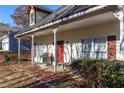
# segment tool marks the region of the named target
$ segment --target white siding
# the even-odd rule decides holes
[[[47,45],[43,44],[37,44],[36,47],[36,53],[35,62],[38,63],[43,63],[43,56],[46,52],[47,54]]]
[[[83,56],[82,53],[82,40],[85,39],[92,39],[92,44],[90,45],[94,46],[94,41],[93,43],[94,38],[107,38],[107,36],[115,35],[117,38],[116,43],[117,41],[117,45],[116,50],[117,50],[116,54],[117,54],[116,58],[119,59],[119,44],[118,46],[119,42],[119,23],[117,22],[107,22],[105,23],[99,24],[88,27],[82,28],[72,29],[65,31],[63,31],[59,32],[58,30],[57,37],[57,41],[62,40],[64,40],[64,62],[70,62],[68,61],[72,58],[79,58]],[[42,42],[44,44],[52,44],[53,40],[53,34],[49,35],[48,35],[40,37],[35,39],[37,43],[38,42]],[[90,58],[96,58],[96,55],[94,55],[94,52],[92,47],[91,51]],[[107,59],[107,49],[105,49],[105,54],[101,57]],[[106,43],[107,44],[107,41],[106,39]],[[106,45],[106,47],[108,46]]]

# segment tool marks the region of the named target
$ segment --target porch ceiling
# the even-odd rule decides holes
[[[109,12],[95,16],[84,19],[79,20],[65,25],[62,25],[58,28],[62,31],[65,31],[74,29],[78,28],[76,29],[80,28],[84,28],[99,24],[110,22],[119,22],[118,18],[115,17],[113,13],[114,12]]]

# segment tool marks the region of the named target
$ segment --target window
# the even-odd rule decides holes
[[[83,58],[89,58],[91,54],[92,46],[92,39],[86,39],[82,40],[82,54]]]
[[[106,48],[106,38],[95,38],[94,41],[94,50],[96,54],[96,58],[105,58]]]
[[[91,51],[91,47],[92,39],[85,39],[82,41],[83,45],[83,51]]]
[[[8,50],[8,42],[6,41],[4,42],[2,42],[2,46],[3,50]]]
[[[30,16],[30,24],[34,24],[35,22],[35,20],[34,13],[31,13]]]
[[[93,38],[95,39],[91,38],[93,39],[83,39],[82,42],[82,57],[85,58],[92,58],[101,59],[106,58],[106,38]]]
[[[106,39],[104,38],[95,38],[94,41],[94,49],[95,51],[104,52],[106,51]]]

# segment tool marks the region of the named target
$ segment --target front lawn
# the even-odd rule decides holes
[[[23,62],[18,63],[14,62],[4,62],[0,63],[0,87],[10,88],[8,87],[16,88],[14,87],[23,88],[29,87],[34,88],[55,88],[53,87],[60,88],[64,88],[69,87],[73,88],[77,87],[84,88],[86,87],[93,88],[101,87],[99,88],[106,87],[104,88],[109,87],[124,87],[124,67],[123,62],[117,61],[100,60],[88,59],[80,59],[76,60],[72,60],[72,62],[69,66],[68,65],[69,69],[68,71],[55,72],[57,73],[47,70],[49,69],[43,68],[37,64],[33,64],[33,65],[28,62]]]
[[[34,65],[29,64],[31,63],[24,63],[26,62],[20,63],[18,64],[14,62],[12,63],[6,62],[2,62],[4,63],[0,63],[0,87],[10,88],[21,87],[25,88],[26,87],[40,88],[41,86],[41,88],[46,87],[78,87],[80,86],[79,83],[80,82],[79,79],[75,78],[75,75],[67,71],[63,72],[58,72],[56,73],[48,71],[47,70],[42,68],[38,65],[34,64]]]

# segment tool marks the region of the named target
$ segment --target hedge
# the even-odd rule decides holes
[[[119,88],[124,87],[124,67],[123,62],[115,60],[115,61],[102,60],[88,59],[79,59],[75,60],[72,60],[71,64],[70,65],[70,69],[75,73],[81,76],[81,77],[83,81],[80,86],[81,87],[88,87],[92,88],[101,87],[116,88],[114,87]]]

